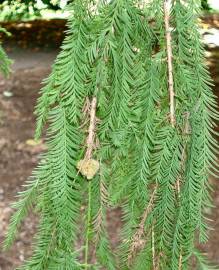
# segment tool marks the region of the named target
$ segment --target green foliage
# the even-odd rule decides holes
[[[39,14],[39,12],[35,7],[34,1],[30,1],[28,0],[22,1],[12,0],[10,1],[0,1],[0,8],[1,14],[0,19],[3,21],[19,20],[28,19],[32,16],[35,15]]]
[[[0,71],[4,76],[8,76],[10,72],[10,66],[12,62],[7,56],[7,55],[4,50],[0,42]],[[0,32],[2,32],[7,35],[10,35],[10,33],[8,33],[5,29],[0,27]]]
[[[0,20],[6,21],[27,20],[38,18],[42,16],[41,11],[44,10],[48,10],[56,12],[57,10],[61,10],[66,4],[67,1],[63,0],[59,1],[53,0],[42,0],[38,1],[32,0],[0,0],[0,9],[1,13],[0,16]]]
[[[211,265],[207,260],[203,254],[197,250],[195,250],[194,253],[194,255],[197,261],[198,265],[198,270],[216,270],[219,268],[215,268],[217,267]]]
[[[202,0],[202,2],[201,3],[204,10],[208,10],[209,11],[211,9],[209,5],[208,0]]]
[[[170,113],[167,57],[168,53],[166,41],[163,4],[163,0],[154,0],[142,6],[142,1],[125,0],[111,1],[99,1],[97,5],[92,1],[77,0],[68,6],[70,14],[66,39],[41,92],[36,109],[37,119],[36,138],[40,137],[46,123],[49,124],[47,135],[48,152],[44,154],[38,167],[26,184],[26,191],[19,193],[19,200],[14,206],[17,211],[12,218],[5,244],[6,248],[10,246],[15,238],[19,225],[31,209],[37,211],[41,219],[35,241],[33,256],[20,269],[28,270],[77,269],[136,269],[183,270],[192,269],[191,262],[193,257],[197,257],[199,269],[211,269],[196,248],[197,242],[207,242],[209,225],[206,209],[211,206],[209,175],[215,176],[218,170],[216,160],[218,149],[214,128],[218,119],[216,101],[211,89],[212,83],[205,65],[204,52],[197,24],[200,3],[192,0],[187,1],[175,0],[171,12],[172,59],[175,96],[175,124],[170,124]],[[114,253],[111,249],[110,238],[108,234],[107,217],[108,208],[121,206],[123,214],[123,225],[119,247]],[[82,175],[78,165],[88,152],[90,131],[93,139],[92,158],[99,162],[100,167],[98,173],[89,181]],[[96,126],[90,129],[92,119],[91,100],[97,97],[97,107],[95,111]],[[84,237],[77,237],[82,229]],[[77,245],[83,241],[80,249]]]

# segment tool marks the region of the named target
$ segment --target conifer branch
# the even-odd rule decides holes
[[[170,24],[170,14],[171,4],[171,0],[164,0],[164,18],[165,22],[166,42],[167,52],[168,72],[168,84],[170,103],[170,116],[171,124],[174,128],[176,119],[175,118],[175,96],[174,89],[173,70],[173,65],[172,61],[173,59],[172,44],[172,40]]]

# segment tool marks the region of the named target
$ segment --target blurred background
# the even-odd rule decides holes
[[[68,15],[64,10],[68,0],[39,0],[35,1],[23,0],[12,0],[4,1],[0,0],[0,26],[6,28],[12,35],[9,37],[4,34],[0,34],[0,40],[9,56],[13,61],[12,72],[8,80],[0,76],[0,243],[3,240],[12,210],[10,205],[14,200],[16,194],[37,163],[41,152],[46,149],[43,139],[36,143],[33,139],[35,123],[35,119],[33,113],[42,79],[46,78],[51,69],[51,66],[58,52],[64,36],[65,26]],[[201,31],[206,48],[206,60],[215,83],[214,92],[219,96],[219,0],[203,0],[202,4]],[[0,270],[11,270],[22,263],[23,260],[31,254],[31,245],[32,239],[37,223],[37,217],[32,213],[28,219],[23,224],[16,242],[12,249],[6,253],[0,252]],[[214,189],[214,201],[216,208],[210,213],[213,221],[214,230],[211,233],[209,243],[202,249],[209,253],[209,258],[219,265],[219,185],[215,179],[211,179]],[[110,225],[112,232],[112,238],[115,243],[115,228],[119,228],[119,214],[116,212],[111,215]]]

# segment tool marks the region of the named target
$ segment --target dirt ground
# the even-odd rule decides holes
[[[57,49],[52,48],[48,49],[42,48],[32,49],[21,48],[8,46],[7,48],[9,55],[14,61],[12,74],[8,80],[4,79],[0,76],[0,243],[3,240],[12,210],[10,204],[14,201],[14,197],[21,188],[26,178],[30,175],[32,170],[38,162],[39,155],[45,147],[43,141],[37,145],[32,145],[32,139],[34,134],[35,120],[33,113],[39,89],[41,88],[41,81],[49,74],[51,65],[57,54]],[[10,270],[14,269],[21,264],[23,260],[31,254],[31,247],[32,238],[38,218],[31,214],[24,223],[19,234],[17,241],[10,251],[6,252],[0,252],[0,270]],[[216,206],[211,215],[213,222],[212,222],[214,229],[211,233],[209,242],[204,250],[208,253],[210,259],[219,264],[219,250],[218,246],[219,240],[219,186],[214,179],[214,202]],[[219,65],[218,61],[219,57],[219,44],[209,46],[207,55],[210,68],[215,81],[215,92],[219,94]],[[219,19],[215,21],[211,18],[214,23],[214,28],[219,30]],[[112,217],[115,222],[119,222],[115,212]],[[208,27],[206,27],[206,32],[209,33]]]

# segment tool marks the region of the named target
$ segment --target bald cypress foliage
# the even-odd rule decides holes
[[[33,256],[19,269],[26,270],[125,269],[123,270],[181,270],[192,269],[193,257],[197,260],[198,269],[213,269],[197,249],[198,242],[205,243],[208,239],[209,222],[206,209],[212,205],[210,196],[211,188],[209,177],[216,174],[218,168],[216,160],[218,149],[215,128],[218,118],[216,100],[211,90],[212,82],[205,64],[204,51],[198,27],[199,8],[202,4],[194,0],[185,1],[181,0],[169,1],[163,0],[141,1],[128,0],[106,1],[88,1],[75,0],[68,8],[70,13],[66,37],[60,53],[55,61],[51,75],[47,78],[36,108],[37,119],[36,138],[40,137],[46,123],[48,124],[47,133],[47,143],[48,149],[32,176],[25,185],[25,190],[19,193],[19,200],[14,205],[16,212],[12,217],[4,247],[9,247],[14,241],[19,226],[28,213],[34,209],[39,214],[40,220],[34,243]],[[123,209],[123,227],[120,236],[120,245],[112,250],[107,224],[107,210],[118,205]]]

